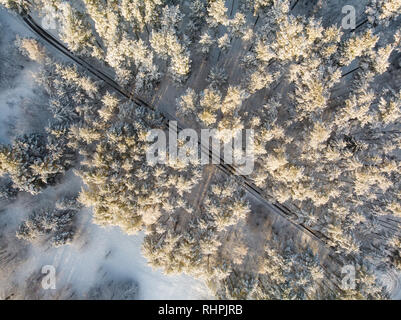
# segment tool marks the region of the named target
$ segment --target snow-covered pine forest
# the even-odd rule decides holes
[[[204,296],[227,299],[378,299],[401,298],[401,215],[400,162],[401,136],[401,0],[330,0],[324,1],[288,0],[14,0],[0,0],[8,11],[1,14],[18,26],[13,36],[2,21],[0,36],[0,97],[24,88],[24,99],[1,99],[0,106],[6,120],[1,122],[0,169],[0,281],[18,281],[18,266],[25,267],[30,255],[42,246],[53,250],[84,250],[90,238],[89,220],[102,227],[97,234],[118,227],[124,234],[143,234],[142,253],[150,267],[169,275],[185,276],[195,289],[194,297]],[[255,131],[255,171],[249,176],[236,176],[218,165],[171,163],[152,165],[145,160],[150,145],[147,136],[150,129],[167,130],[167,119],[177,119],[182,128],[214,128],[220,140],[228,139],[226,133],[249,128]],[[121,266],[107,269],[100,268],[101,280],[78,290],[66,276],[63,289],[50,296],[40,291],[40,269],[32,270],[29,287],[5,290],[1,297],[98,298],[103,285],[112,291],[117,287],[126,288],[118,297],[135,298],[137,291],[146,290],[134,281],[116,276]],[[343,28],[343,8],[348,5],[355,9],[355,28]],[[355,268],[355,286],[344,286],[344,266]],[[69,50],[56,49],[58,40]],[[41,30],[27,27],[35,21]]]

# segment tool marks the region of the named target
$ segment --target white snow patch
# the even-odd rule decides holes
[[[40,269],[45,265],[51,265],[55,267],[57,276],[57,283],[63,287],[69,284],[81,296],[88,292],[89,288],[97,283],[102,273],[106,271],[125,279],[131,279],[137,282],[139,286],[139,294],[138,299],[212,299],[210,292],[202,282],[185,275],[173,276],[165,275],[159,271],[153,270],[147,264],[146,260],[141,253],[141,245],[144,235],[126,235],[118,228],[112,227],[102,228],[92,223],[88,219],[84,237],[90,241],[79,246],[79,239],[71,245],[45,250],[39,246],[32,247],[29,260],[18,268],[17,273],[23,275],[19,281],[26,281],[31,273]],[[90,216],[89,210],[85,210],[80,214]]]
[[[25,118],[24,111],[21,107],[24,103],[28,103],[35,100],[34,88],[36,87],[35,81],[32,75],[32,71],[37,68],[33,65],[31,68],[22,70],[18,77],[15,80],[15,86],[6,90],[0,90],[0,143],[10,143],[10,135],[7,129],[11,126],[16,127],[18,120]]]

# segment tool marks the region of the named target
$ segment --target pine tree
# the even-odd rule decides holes
[[[161,31],[153,31],[150,40],[152,47],[159,56],[164,59],[170,58],[170,73],[176,81],[180,82],[186,79],[189,74],[191,61],[188,48],[184,37],[184,41],[179,41],[179,35],[177,32],[177,27],[183,18],[178,6],[166,6],[163,10],[161,21]]]
[[[368,19],[371,24],[375,26],[378,24],[383,23],[388,26],[392,19],[396,18],[399,14],[401,10],[401,0],[371,0],[367,7],[366,12],[368,16]]]
[[[191,1],[190,8],[189,6],[190,12],[188,16],[189,18],[188,27],[188,32],[190,35],[192,41],[194,41],[197,37],[205,21],[206,11],[205,3],[201,0],[193,0],[195,1]]]
[[[0,3],[0,5],[2,5],[7,8],[15,11],[19,13],[25,10],[28,10],[30,6],[31,5],[29,1],[25,0],[1,0]]]
[[[212,220],[212,223],[215,224],[218,231],[224,230],[229,226],[236,224],[240,220],[244,218],[250,211],[249,205],[245,199],[245,195],[241,190],[237,190],[233,180],[229,180],[222,183],[212,185],[209,193],[205,201],[205,210]]]
[[[199,41],[200,47],[201,52],[204,54],[208,54],[210,50],[210,47],[214,44],[214,40],[213,39],[208,33],[203,33],[205,34],[202,34]]]
[[[16,44],[17,46],[23,54],[27,56],[32,60],[37,62],[41,64],[45,63],[46,59],[46,54],[44,49],[35,39],[21,38],[17,37]]]
[[[365,52],[370,50],[374,48],[378,40],[378,37],[373,35],[371,30],[369,30],[359,37],[356,36],[348,40],[343,47],[343,53],[340,62],[343,65],[348,65],[356,58],[362,56]]]
[[[59,17],[62,27],[60,36],[61,40],[65,42],[70,50],[79,54],[88,56],[92,56],[99,59],[102,59],[104,54],[101,49],[97,44],[91,29],[91,25],[84,15],[75,9],[68,3],[64,2],[61,7]]]
[[[227,81],[227,76],[225,71],[223,68],[213,67],[210,71],[207,79],[211,87],[215,89],[219,89],[223,86],[224,86]]]
[[[220,24],[224,26],[228,25],[227,9],[225,6],[224,0],[214,0],[216,1],[212,1],[207,9],[208,13],[208,23],[209,23],[211,27],[218,27]]]
[[[37,134],[25,135],[16,139],[12,146],[1,147],[0,166],[0,173],[9,175],[13,182],[14,186],[20,190],[36,194],[48,184],[54,184],[57,177],[64,173],[66,169],[70,167],[72,163],[67,154],[63,154],[63,150],[54,150],[51,145],[46,143],[46,139],[43,135]]]
[[[202,92],[200,101],[199,103],[202,111],[198,116],[199,118],[207,127],[216,122],[217,112],[220,106],[221,100],[221,93],[211,88],[207,88]]]
[[[75,234],[75,220],[76,210],[71,210],[43,209],[34,211],[29,217],[29,218],[20,225],[16,235],[20,239],[31,242],[42,241],[50,241],[50,245],[57,247],[71,243]]]

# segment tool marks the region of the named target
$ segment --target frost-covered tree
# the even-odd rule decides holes
[[[21,12],[24,10],[26,10],[30,8],[31,2],[27,0],[1,0],[0,3],[0,4],[9,9],[15,10],[17,12]]]
[[[361,36],[356,36],[351,38],[344,44],[343,49],[344,52],[339,62],[343,65],[348,65],[356,58],[362,56],[365,52],[370,50],[374,48],[379,38],[373,35],[371,30],[369,30]]]
[[[216,123],[217,112],[220,106],[221,102],[221,93],[218,91],[211,88],[207,88],[202,92],[200,100],[199,105],[202,111],[198,116],[201,121],[207,126]]]
[[[227,51],[230,47],[230,40],[227,33],[217,39],[217,44],[220,50],[219,55],[219,59],[220,57],[221,53]]]
[[[178,6],[166,6],[163,10],[161,21],[161,30],[153,31],[150,40],[152,47],[159,56],[164,59],[170,58],[170,73],[175,80],[182,81],[186,79],[189,74],[191,61],[189,52],[187,48],[187,42],[184,35],[183,40],[179,40],[182,36],[178,30],[178,26],[182,19],[182,15]]]
[[[46,53],[43,47],[34,39],[25,38],[21,38],[17,36],[16,45],[19,49],[21,53],[28,57],[32,60],[41,64],[45,63],[46,61]]]
[[[207,9],[208,13],[208,17],[207,20],[211,27],[219,27],[217,26],[222,25],[224,26],[228,24],[227,7],[226,9],[224,0],[214,0],[216,1],[211,1],[208,8]]]
[[[159,80],[161,75],[157,66],[154,62],[154,55],[150,48],[141,39],[137,40],[131,40],[127,37],[123,36],[123,39],[118,43],[120,44],[110,51],[110,56],[114,58],[108,63],[115,68],[119,81],[124,84],[129,83],[132,78],[135,80],[135,91],[138,93],[149,91],[153,86]],[[136,75],[129,71],[134,69],[136,70]]]
[[[190,12],[188,16],[189,20],[187,27],[188,28],[188,32],[192,41],[194,41],[197,37],[202,27],[205,22],[206,13],[206,9],[205,2],[201,0],[193,0],[195,1],[191,1],[189,9],[190,9]]]
[[[199,41],[200,47],[200,51],[204,54],[208,54],[210,50],[210,48],[215,42],[215,41],[211,36],[209,33],[205,33],[203,34],[202,34]]]
[[[223,68],[213,67],[210,71],[207,79],[209,83],[212,88],[218,89],[225,85],[227,81],[227,76],[225,71]]]
[[[51,141],[47,141],[46,137],[40,134],[30,134],[17,138],[12,145],[6,146],[2,146],[0,152],[0,173],[3,175],[8,175],[12,180],[15,188],[34,194],[39,193],[41,189],[45,187],[49,184],[54,184],[59,176],[63,174],[72,164],[68,151],[65,153],[61,150],[57,150],[57,148]]]
[[[104,54],[99,46],[95,37],[92,32],[90,23],[87,19],[86,16],[74,8],[68,3],[64,2],[59,8],[60,12],[59,17],[61,24],[61,40],[65,42],[70,50],[81,55],[92,56],[99,59],[102,59]]]
[[[46,209],[36,210],[30,215],[28,219],[21,224],[17,232],[17,238],[25,240],[33,243],[39,241],[49,241],[52,246],[58,247],[70,243],[74,237],[75,231],[75,217],[77,210],[68,208],[61,210],[48,208]]]
[[[194,90],[190,88],[188,88],[184,94],[179,98],[177,100],[178,108],[177,113],[181,113],[182,114],[186,117],[190,116],[194,116],[196,113],[198,102],[198,97]]]
[[[238,37],[241,37],[245,35],[246,33],[246,17],[243,13],[239,12],[237,12],[233,19],[232,18],[229,22],[229,29],[231,33]]]
[[[245,199],[245,195],[243,191],[239,190],[235,184],[235,180],[229,180],[222,183],[212,185],[204,203],[205,210],[213,223],[215,224],[218,231],[223,230],[232,225],[237,224],[239,220],[244,219],[250,211],[249,205]]]
[[[367,7],[366,12],[368,16],[368,20],[371,24],[376,25],[380,23],[384,23],[387,27],[391,20],[398,17],[401,10],[401,0],[371,0]]]
[[[134,26],[135,32],[142,32],[149,21],[149,14],[144,12],[146,4],[149,9],[152,7],[148,5],[152,2],[149,1],[129,0],[122,0],[120,6],[121,13],[124,19]]]

